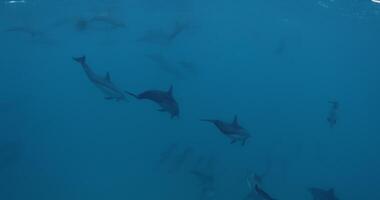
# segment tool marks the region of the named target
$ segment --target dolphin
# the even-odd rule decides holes
[[[177,21],[174,26],[171,30],[167,31],[161,29],[155,30],[157,29],[152,30],[148,30],[143,36],[136,40],[139,42],[149,43],[154,44],[163,45],[167,45],[171,43],[182,34],[182,33],[191,28],[189,23],[179,22]]]
[[[161,70],[174,76],[179,78],[183,76],[180,70],[170,62],[161,54],[146,54],[145,56],[157,65]]]
[[[214,185],[215,181],[214,177],[211,173],[207,173],[199,170],[191,170],[190,173],[197,178],[200,184],[201,190],[201,199],[213,199],[215,195],[215,189]]]
[[[103,92],[105,96],[104,98],[107,100],[114,100],[118,101],[122,100],[126,100],[126,96],[124,92],[124,91],[121,90],[112,82],[110,74],[107,72],[106,76],[100,76],[95,73],[94,72],[86,62],[86,58],[87,57],[84,56],[80,57],[74,57],[73,60],[79,63],[83,68],[87,76],[92,83],[99,89]]]
[[[168,149],[161,153],[160,159],[159,162],[160,163],[162,164],[166,162],[171,158],[172,158],[174,154],[177,150],[178,148],[176,144],[171,144],[168,148]]]
[[[122,28],[126,27],[126,24],[122,21],[118,20],[106,15],[96,15],[98,16],[94,16],[88,19],[82,18],[77,19],[75,25],[75,26],[77,29],[77,30],[81,31],[85,30],[89,28],[91,24],[96,25],[107,25],[112,29]]]
[[[195,176],[199,181],[201,185],[209,185],[214,183],[214,179],[213,175],[209,174],[199,170],[191,170],[190,173],[191,174]]]
[[[331,105],[327,119],[326,119],[329,124],[329,125],[332,129],[336,124],[338,120],[338,116],[339,102],[335,101],[329,101],[329,102]]]
[[[273,198],[267,193],[263,190],[256,184],[255,186],[255,190],[259,197],[260,195],[261,199],[266,200],[276,200]]]
[[[326,190],[318,188],[309,188],[309,191],[313,197],[313,200],[338,200],[338,199],[335,195],[334,189],[333,188]]]
[[[171,168],[168,172],[171,173],[178,172],[191,157],[193,154],[194,153],[192,148],[191,147],[187,147],[183,152],[175,156],[175,158],[173,160],[173,166]]]
[[[177,21],[175,24],[175,26],[172,31],[168,34],[168,40],[171,41],[178,37],[181,33],[190,28],[190,24],[188,23],[182,23]]]
[[[210,122],[214,124],[219,130],[221,132],[231,140],[231,144],[232,144],[238,141],[241,141],[241,145],[244,146],[248,138],[250,138],[250,133],[244,128],[239,125],[237,116],[236,114],[232,123],[225,122],[220,120],[204,119],[200,120],[203,121]]]
[[[40,31],[32,29],[34,28],[25,27],[19,26],[21,27],[12,27],[5,30],[3,31],[6,32],[15,32],[22,33],[28,35],[32,37],[42,36],[44,34]]]
[[[258,194],[253,186],[254,182],[258,182],[252,178],[254,178],[252,174],[249,174],[246,178],[247,184],[249,189],[249,193],[245,196],[244,200],[261,200],[260,196]]]
[[[168,91],[154,90],[149,90],[145,91],[140,94],[137,95],[133,93],[126,91],[125,92],[130,95],[138,99],[146,99],[152,101],[156,103],[161,107],[158,111],[163,112],[168,112],[171,116],[171,118],[178,117],[179,117],[180,111],[179,106],[177,102],[173,96],[173,86],[170,86],[169,90]]]

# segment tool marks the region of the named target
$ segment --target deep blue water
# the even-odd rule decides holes
[[[250,0],[91,0],[73,1],[28,0],[21,2],[1,1],[0,8],[0,200],[84,200],[122,199],[207,200],[243,200],[251,191],[246,181],[255,173],[263,179],[252,181],[274,198],[280,200],[313,200],[309,188],[334,189],[335,196],[341,200],[380,200],[380,5],[367,0]],[[161,107],[148,100],[139,100],[125,93],[126,100],[117,101],[102,93],[86,75],[82,67],[71,58],[85,55],[87,64],[102,78],[109,72],[112,81],[122,93],[126,90],[135,93],[153,89],[165,92],[173,85],[173,95],[180,108],[180,117],[171,119],[168,113],[156,111]],[[217,119],[231,123],[236,114],[239,124],[252,135],[243,147],[238,140],[234,143],[214,126],[200,119]],[[336,109],[329,101],[336,101],[339,105]],[[337,121],[329,125],[328,117]],[[205,181],[199,174],[212,178]],[[314,200],[333,200],[327,197]]]

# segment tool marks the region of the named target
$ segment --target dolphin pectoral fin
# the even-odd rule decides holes
[[[111,97],[104,97],[104,99],[109,100],[113,100],[115,98]]]
[[[166,112],[166,110],[162,108],[161,109],[157,109],[157,111],[162,112]]]
[[[233,144],[237,142],[237,140],[236,139],[232,139],[230,143],[231,144]]]

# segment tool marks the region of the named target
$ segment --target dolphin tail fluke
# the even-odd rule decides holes
[[[73,57],[73,60],[81,64],[84,64],[86,61],[86,57],[84,56],[80,56],[82,57]]]
[[[124,91],[125,93],[138,99],[139,99],[138,95],[135,94],[128,91]]]

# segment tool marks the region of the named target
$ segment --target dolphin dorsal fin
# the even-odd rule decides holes
[[[171,85],[168,91],[168,93],[171,97],[172,96],[173,90],[173,86]]]
[[[105,78],[108,82],[111,82],[111,79],[110,74],[111,73],[107,72]]]
[[[238,122],[238,117],[236,114],[234,117],[233,123],[232,121],[233,126],[237,127],[241,127],[240,126]]]

